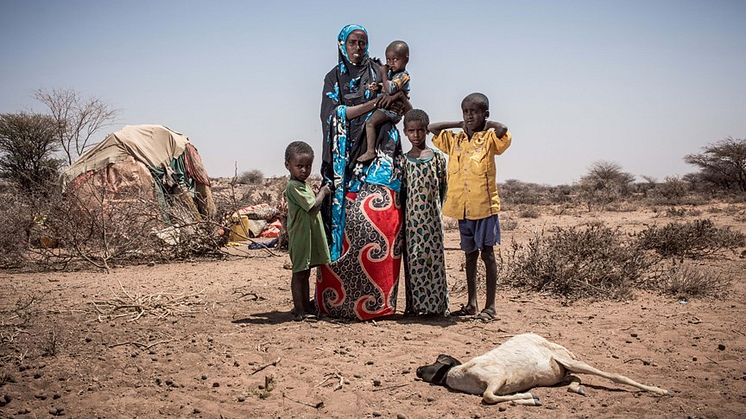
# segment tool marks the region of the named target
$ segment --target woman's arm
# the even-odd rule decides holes
[[[459,128],[463,129],[463,121],[450,121],[446,122],[442,122],[432,123],[428,125],[428,129],[432,134],[437,135],[443,130],[448,129]]]
[[[354,119],[371,111],[376,109],[380,98],[375,98],[369,101],[358,105],[348,106],[346,109],[346,115],[347,119]]]

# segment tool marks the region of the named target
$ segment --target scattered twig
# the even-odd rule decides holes
[[[148,350],[153,347],[157,345],[173,341],[173,339],[170,339],[166,340],[158,341],[148,345],[140,342],[132,341],[123,342],[110,345],[109,348],[113,348],[115,347],[122,346],[130,344],[134,345],[140,348],[141,349]]]
[[[97,317],[99,322],[125,317],[129,321],[135,321],[147,313],[149,313],[159,318],[164,318],[174,314],[192,314],[196,312],[192,307],[203,303],[200,301],[186,301],[192,297],[197,297],[201,296],[204,290],[194,294],[179,294],[173,295],[162,293],[139,295],[132,295],[126,291],[120,282],[120,287],[125,297],[115,297],[109,300],[103,301],[92,301],[91,304],[98,313]]]
[[[324,379],[315,386],[318,387],[333,379],[337,379],[338,380],[337,384],[333,387],[333,391],[336,391],[342,388],[344,383],[344,378],[339,372],[336,372],[332,373],[328,373],[326,374]]]
[[[282,357],[278,357],[277,359],[273,361],[263,365],[253,370],[249,375],[253,375],[265,369],[270,366],[275,366],[280,362],[281,358]]]
[[[235,298],[235,300],[239,300],[243,298],[249,296],[254,297],[250,300],[252,301],[257,301],[264,298],[258,295],[257,293],[253,292],[246,292]],[[238,290],[234,290],[232,294],[238,294],[242,292]]]
[[[626,360],[625,359],[624,363],[629,363],[635,361],[640,361],[644,364],[642,365],[650,365],[650,361],[640,358],[631,358]]]
[[[293,402],[306,406],[316,409],[318,409],[324,406],[324,402],[320,401],[314,404],[309,403],[294,399],[288,396],[283,392],[282,394],[283,398],[285,398]]]
[[[706,358],[712,362],[718,365],[720,365],[719,363],[708,356],[705,355],[705,359]]]

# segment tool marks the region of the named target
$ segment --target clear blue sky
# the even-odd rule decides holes
[[[492,118],[508,124],[514,135],[514,144],[498,161],[498,178],[553,184],[575,182],[595,160],[615,161],[631,173],[659,178],[695,171],[681,157],[723,137],[746,138],[746,1],[420,1],[380,2],[306,1],[79,1],[0,0],[0,113],[45,110],[32,96],[36,89],[70,88],[101,99],[121,111],[113,131],[126,124],[160,123],[188,135],[201,152],[211,176],[230,176],[236,160],[240,171],[257,168],[267,175],[284,175],[283,154],[285,145],[296,138],[308,141],[319,153],[321,141],[319,107],[324,74],[336,63],[336,34],[345,23],[360,23],[369,28],[371,55],[382,56],[387,43],[400,38],[411,44],[412,104],[429,112],[432,121],[460,119],[460,100],[469,92],[480,91],[490,96]]]

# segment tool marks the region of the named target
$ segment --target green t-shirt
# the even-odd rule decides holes
[[[285,192],[288,205],[288,216],[287,220],[288,242],[289,251],[292,263],[292,272],[298,272],[307,270],[313,267],[329,263],[330,257],[326,236],[321,215],[318,209],[313,209],[315,202],[315,196],[310,187],[306,183],[291,179],[288,183]]]

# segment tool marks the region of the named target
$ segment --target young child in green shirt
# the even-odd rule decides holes
[[[287,228],[288,236],[288,245],[292,266],[291,290],[294,308],[293,312],[296,321],[314,317],[315,309],[309,299],[309,281],[311,268],[329,263],[330,259],[329,250],[323,223],[319,210],[325,197],[331,193],[327,185],[322,186],[316,195],[306,181],[310,174],[314,156],[313,150],[306,142],[296,141],[288,145],[285,152],[285,165],[291,175],[286,187],[285,194],[288,206]]]

